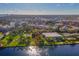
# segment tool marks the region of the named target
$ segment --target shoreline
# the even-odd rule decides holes
[[[58,42],[56,45],[56,43],[51,45],[47,45],[39,46],[38,47],[50,46],[54,46],[63,45],[74,45],[79,44],[79,41],[77,41],[73,43],[69,42],[68,43],[62,42]],[[27,46],[7,46],[5,47],[0,47],[1,48],[10,48],[15,47],[13,48],[20,47],[29,47]],[[35,45],[28,45],[31,46],[37,46]]]

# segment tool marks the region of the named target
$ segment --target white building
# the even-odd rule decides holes
[[[55,41],[53,42],[57,41],[61,41],[63,39],[62,35],[59,34],[55,32],[51,32],[53,33],[42,33],[42,34],[46,39],[47,40],[50,42]]]
[[[10,22],[10,27],[15,27],[15,22]]]
[[[42,33],[42,35],[44,35],[46,37],[62,37],[62,35],[61,35],[56,32],[51,32],[49,33]]]
[[[7,25],[4,25],[0,24],[0,27],[3,28],[9,28],[9,25],[5,24]]]
[[[77,32],[79,29],[79,27],[72,26],[68,27],[69,26],[64,26],[60,28],[60,31],[68,31]]]

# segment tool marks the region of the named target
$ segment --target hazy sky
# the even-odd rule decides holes
[[[18,5],[18,3],[14,4],[8,3],[10,4],[7,3],[3,3],[5,4],[0,4],[0,14],[79,14],[79,4],[73,4],[75,3],[70,4],[66,4],[62,3],[64,4],[59,3],[61,4],[57,3],[58,4],[54,3],[55,4],[51,3],[52,4],[48,3],[50,4],[46,3],[48,4],[44,3],[40,4],[40,3],[35,4],[33,3],[23,4],[19,3]]]

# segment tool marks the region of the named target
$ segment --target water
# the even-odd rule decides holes
[[[52,46],[48,47],[50,46],[40,47],[40,48],[36,46],[23,47],[19,47],[7,48],[0,48],[0,55],[3,56],[79,56],[79,45],[62,45],[60,46]]]

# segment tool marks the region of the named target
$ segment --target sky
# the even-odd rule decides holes
[[[0,14],[26,14],[33,15],[31,14],[35,15],[39,15],[37,14],[42,15],[56,15],[69,14],[67,15],[71,14],[69,15],[75,14],[77,14],[75,15],[79,14],[79,4],[77,3],[24,3],[26,4],[22,3],[0,3]]]

